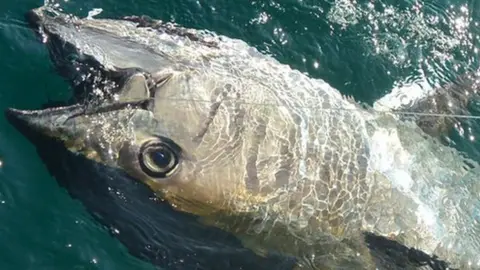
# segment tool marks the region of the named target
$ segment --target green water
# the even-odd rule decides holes
[[[313,77],[322,78],[344,93],[366,102],[371,102],[388,92],[398,83],[419,80],[423,73],[431,84],[441,84],[470,69],[475,69],[477,65],[480,1],[372,1],[372,5],[367,1],[280,0],[261,1],[123,0],[70,1],[60,3],[66,10],[84,16],[93,8],[103,8],[102,16],[147,15],[160,19],[174,21],[185,26],[212,30],[220,34],[242,39],[265,52]],[[72,198],[49,174],[31,144],[8,124],[2,115],[0,119],[0,214],[0,269],[153,269],[152,265],[129,254],[126,248],[87,212],[82,203]],[[23,0],[0,2],[0,42],[1,70],[0,110],[10,107],[35,109],[49,100],[65,100],[70,94],[68,85],[53,70],[46,51],[23,21],[23,13],[29,9],[42,5],[42,1]],[[460,148],[477,158],[478,140],[468,140],[469,135],[477,135],[475,124],[466,124],[464,134],[452,130],[452,135]]]

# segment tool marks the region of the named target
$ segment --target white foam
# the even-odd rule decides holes
[[[391,92],[376,101],[373,106],[374,109],[380,111],[389,111],[405,107],[426,96],[432,93],[434,90],[429,83],[425,79],[420,81],[414,82],[404,85],[400,87],[394,87]]]
[[[95,8],[93,9],[89,11],[88,10],[88,14],[86,18],[87,19],[93,19],[93,17],[98,15],[103,12],[103,9],[101,8]]]

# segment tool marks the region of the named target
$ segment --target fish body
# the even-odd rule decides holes
[[[402,244],[435,256],[463,269],[480,269],[480,248],[478,164],[432,138],[413,121],[400,121],[388,113],[381,113],[359,105],[322,80],[312,78],[264,54],[240,40],[139,17],[130,17],[119,20],[71,17],[45,8],[30,11],[30,21],[37,25],[47,38],[62,41],[49,44],[52,54],[57,50],[73,49],[80,62],[91,61],[106,77],[114,78],[114,86],[101,93],[102,102],[93,106],[75,105],[38,111],[9,110],[8,114],[25,122],[32,129],[63,141],[69,150],[106,165],[120,169],[146,185],[177,209],[198,216],[201,221],[233,233],[248,247],[260,254],[272,250],[301,258],[297,267],[307,269],[375,269],[375,261],[370,256],[362,235],[366,232],[394,239]]]

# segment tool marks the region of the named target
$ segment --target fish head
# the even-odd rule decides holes
[[[159,192],[179,207],[184,207],[187,212],[198,213],[206,208],[230,208],[235,198],[245,200],[252,198],[246,190],[244,182],[245,160],[235,162],[233,158],[241,156],[237,140],[230,134],[241,127],[233,127],[231,111],[216,114],[220,105],[217,99],[222,97],[223,86],[217,86],[215,80],[203,74],[199,65],[209,53],[215,51],[215,43],[209,41],[207,33],[147,19],[143,17],[130,17],[119,20],[79,18],[64,14],[45,7],[28,11],[26,16],[31,25],[43,36],[54,63],[63,62],[72,67],[68,55],[73,53],[75,62],[97,70],[109,79],[115,79],[115,95],[108,99],[96,99],[89,105],[75,105],[36,111],[9,110],[7,114],[32,130],[64,142],[67,148],[86,157],[122,170]],[[76,74],[80,72],[74,65],[70,70]]]
[[[215,121],[211,121],[211,111],[215,109],[215,102],[205,104],[191,100],[177,102],[166,99],[174,91],[178,91],[177,86],[182,85],[182,77],[170,74],[158,77],[156,86],[150,87],[144,74],[138,73],[131,76],[121,87],[116,101],[107,101],[103,103],[81,104],[37,110],[29,110],[7,109],[6,114],[11,123],[24,133],[48,137],[63,142],[67,149],[102,164],[122,171],[132,178],[147,185],[162,198],[166,199],[174,205],[187,212],[200,215],[230,208],[230,202],[245,195],[245,189],[242,183],[243,171],[232,158],[239,155],[239,149],[234,146],[236,142],[225,140],[227,136],[224,132],[230,118],[219,114]]]

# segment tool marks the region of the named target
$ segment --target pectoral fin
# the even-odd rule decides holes
[[[122,80],[122,84],[123,84],[116,94],[117,94],[117,101],[124,102],[128,102],[142,100],[152,97],[159,88],[164,84],[172,77],[172,73],[166,72],[160,72],[153,74],[151,74],[134,69],[136,70],[123,72],[127,74]]]
[[[256,242],[254,238],[250,236],[241,236],[237,238],[241,241],[241,242],[244,247],[251,250],[253,252],[257,255],[261,257],[267,257],[269,252],[268,251],[268,250],[260,246],[259,246],[258,242]]]
[[[150,96],[149,89],[147,85],[147,81],[144,75],[140,73],[136,73],[127,79],[124,85],[120,90],[117,95],[119,101],[132,101],[145,99]]]

